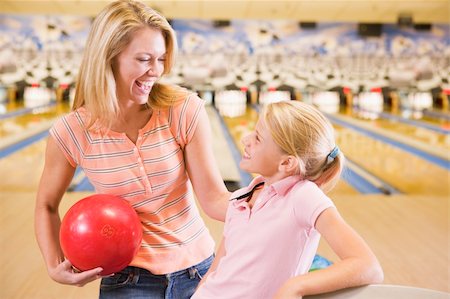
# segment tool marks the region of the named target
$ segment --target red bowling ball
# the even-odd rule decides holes
[[[97,194],[82,199],[73,205],[67,212],[62,221],[60,231],[60,241],[61,247],[65,256],[73,265],[77,269],[83,271],[99,267],[104,268],[100,275],[108,275],[119,271],[128,266],[136,254],[140,246],[142,239],[142,227],[138,215],[130,204],[122,198],[116,196],[103,194]]]

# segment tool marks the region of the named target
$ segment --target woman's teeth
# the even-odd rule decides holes
[[[142,82],[136,81],[137,86],[142,89],[142,90],[147,91],[151,89],[152,83],[151,81],[146,81]]]

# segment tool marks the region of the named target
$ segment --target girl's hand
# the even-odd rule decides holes
[[[99,273],[104,270],[99,267],[94,269],[81,272],[76,271],[73,267],[70,261],[66,259],[55,268],[49,270],[49,274],[51,278],[57,282],[64,284],[71,285],[75,285],[81,287],[88,283],[93,281],[102,277]]]

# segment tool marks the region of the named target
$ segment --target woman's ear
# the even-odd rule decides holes
[[[279,171],[285,172],[286,173],[290,175],[297,173],[299,169],[299,162],[297,158],[291,155],[289,155],[282,159],[279,166]]]

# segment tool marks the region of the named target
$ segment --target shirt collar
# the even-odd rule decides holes
[[[248,193],[258,184],[264,182],[264,178],[261,176],[257,176],[259,177],[254,178],[248,186],[237,190],[231,194],[230,200],[234,200],[238,198],[243,196],[244,194]]]
[[[298,182],[302,180],[300,175],[296,175],[292,176],[289,176],[281,180],[276,182],[269,186],[270,190],[272,190],[277,194],[284,196],[289,190],[293,186]],[[248,186],[235,191],[231,195],[230,200],[234,200],[250,192],[256,185],[265,181],[264,177],[260,176],[255,177]]]
[[[301,181],[301,176],[299,175],[292,175],[294,176],[289,176],[278,181],[272,184],[269,188],[279,195],[284,196],[297,182]]]

